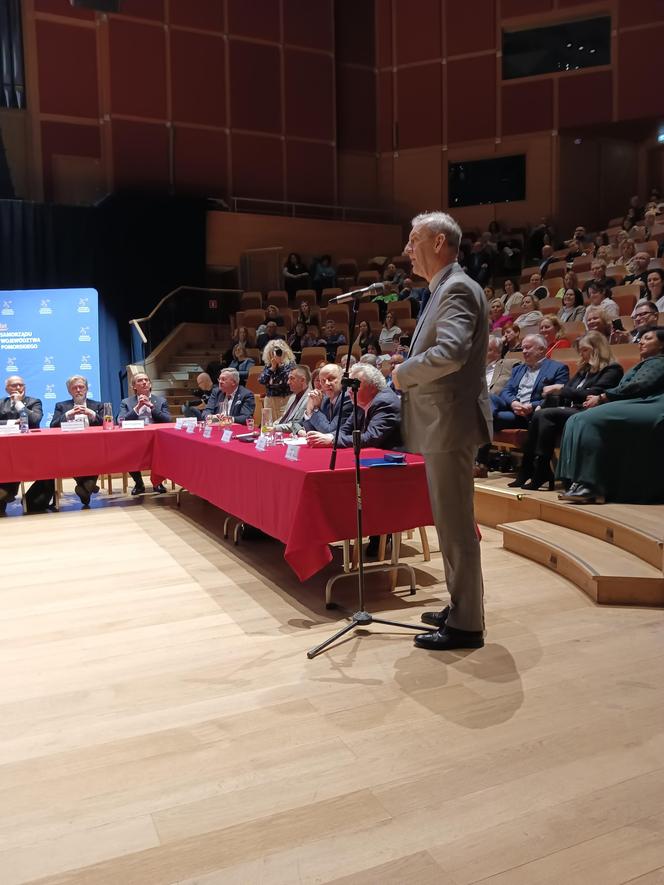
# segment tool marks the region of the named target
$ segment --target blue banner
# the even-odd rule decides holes
[[[57,289],[0,291],[0,370],[3,374],[0,396],[4,396],[4,381],[10,375],[20,375],[25,379],[27,395],[42,400],[44,415],[42,427],[49,427],[56,402],[70,398],[65,384],[68,377],[79,373],[89,380],[89,398],[100,400],[99,367],[98,292],[93,288],[79,289]]]

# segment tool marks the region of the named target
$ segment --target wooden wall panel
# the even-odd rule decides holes
[[[486,50],[496,49],[496,21],[495,0],[483,0],[482,4],[450,2],[445,5],[445,37],[448,56],[452,56]]]
[[[281,133],[282,96],[281,91],[280,60],[279,47],[232,40],[230,45],[231,111],[231,125],[236,129],[275,133]]]
[[[207,35],[188,31],[173,30],[171,34],[170,58],[171,62],[172,104],[173,120],[222,127],[226,125],[225,62],[225,42],[222,36]]]
[[[496,131],[495,77],[496,73],[495,57],[491,55],[483,55],[467,59],[451,60],[447,64],[448,78],[447,101],[448,131],[448,144],[459,142],[472,141],[494,136]]]
[[[101,144],[99,128],[94,125],[84,125],[44,121],[41,125],[40,137],[42,148],[42,153],[44,193],[46,199],[51,200],[55,198],[54,189],[54,173],[53,158],[57,155],[65,155],[95,158],[99,158],[101,154]]]
[[[425,149],[400,151],[394,162],[394,203],[398,213],[398,217],[405,220],[426,209],[436,209],[442,205],[442,178],[443,156],[439,148],[427,148]]]
[[[375,9],[374,0],[335,0],[334,6],[335,22],[335,54],[338,64],[353,64],[373,67],[375,59]]]
[[[618,39],[619,49],[618,74],[618,115],[620,119],[634,119],[664,114],[664,91],[662,87],[662,69],[661,56],[664,37],[664,22],[660,22],[658,26],[642,30],[621,32]]]
[[[288,135],[332,141],[335,135],[334,104],[334,67],[332,58],[326,55],[291,49],[286,49],[284,54],[285,76],[285,125]]]
[[[67,18],[74,18],[84,20],[93,21],[95,17],[94,11],[82,8],[78,8],[72,7],[70,0],[34,0],[34,5],[35,11],[49,14],[63,16]]]
[[[335,151],[332,145],[298,141],[287,139],[286,144],[287,191],[286,197],[289,201],[325,204],[332,204],[335,200]]]
[[[166,0],[122,0],[121,7],[122,15],[132,18],[149,19],[158,22],[165,22],[165,4]]]
[[[596,73],[585,73],[576,77],[562,78],[558,81],[558,101],[559,129],[574,126],[587,126],[611,121],[613,102],[613,76],[610,70]]]
[[[233,194],[238,197],[248,197],[258,199],[283,200],[285,196],[284,167],[284,141],[278,136],[273,137],[233,132],[231,138]]]
[[[547,130],[552,130],[554,126],[553,81],[549,79],[522,82],[516,81],[510,81],[510,85],[504,84],[502,88],[502,131],[504,135]]]
[[[204,196],[227,197],[229,193],[227,168],[228,148],[228,135],[224,132],[176,125],[174,132],[174,184],[178,192]]]
[[[203,29],[207,31],[224,31],[224,5],[218,0],[197,0],[193,2],[189,0],[168,0],[169,6],[169,20],[172,25]]]
[[[276,42],[280,41],[280,17],[279,4],[271,0],[227,0],[229,33],[238,35]]]
[[[315,49],[332,53],[334,49],[334,13],[332,0],[283,0],[284,39],[285,45],[294,45],[310,49]]]
[[[442,144],[442,67],[438,62],[419,66],[400,68],[397,72],[397,99],[398,149],[402,150],[429,145]]]
[[[376,152],[376,119],[375,115],[376,99],[376,76],[372,68],[365,68],[344,65],[337,68],[336,88],[337,102],[337,140],[340,150],[354,150]]]
[[[114,16],[109,21],[111,113],[146,118],[165,119],[167,115],[166,94],[166,35],[162,27],[122,19]]]
[[[377,159],[375,154],[340,151],[337,156],[338,172],[338,199],[340,204],[347,206],[363,207],[363,208],[376,206],[379,202],[379,193]]]
[[[164,123],[142,123],[119,120],[115,120],[112,127],[114,182],[117,189],[131,188],[164,190],[168,187],[170,176],[169,146],[170,142],[169,130]]]
[[[441,33],[441,0],[395,0],[396,60],[398,65],[417,63],[439,58],[442,54]]]
[[[40,106],[43,113],[80,117],[99,118],[96,34],[96,28],[77,27],[44,20],[36,22],[37,49],[39,60],[39,84]]]
[[[402,228],[398,225],[377,224],[280,217],[262,216],[240,213],[208,212],[207,261],[209,265],[238,264],[241,253],[249,249],[271,247],[283,247],[286,253],[292,250],[298,251],[305,259],[328,251],[334,258],[345,257],[354,257],[363,262],[377,254],[399,254],[403,246]]]

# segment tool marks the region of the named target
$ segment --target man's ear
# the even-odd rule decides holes
[[[434,243],[434,249],[436,253],[439,253],[445,244],[446,240],[446,237],[444,233],[440,232],[436,236]]]

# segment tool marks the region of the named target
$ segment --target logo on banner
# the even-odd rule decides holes
[[[55,371],[56,367],[54,362],[54,358],[51,356],[45,356],[43,364],[42,371],[47,372],[51,372]]]
[[[80,328],[79,339],[78,337],[79,342],[89,342],[92,340],[90,334],[89,335],[90,330],[90,326],[83,326]]]
[[[12,306],[13,303],[12,300],[3,300],[3,306],[1,312],[2,316],[14,316],[15,312]]]
[[[90,361],[90,355],[84,355],[81,357],[80,368],[81,371],[88,371],[92,370],[92,365]]]
[[[50,299],[41,299],[40,304],[39,313],[42,315],[50,315],[54,312],[50,306]]]
[[[53,417],[53,413],[52,411],[47,413],[46,418],[46,422],[45,426],[49,427]]]
[[[54,384],[47,384],[45,390],[44,396],[43,398],[47,400],[51,400],[56,399],[55,386]]]
[[[78,313],[90,313],[89,300],[88,298],[79,298],[77,310]]]
[[[6,369],[6,373],[15,373],[19,371],[18,365],[14,356],[8,356],[7,360]]]

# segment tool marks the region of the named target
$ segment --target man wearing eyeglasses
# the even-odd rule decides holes
[[[658,326],[658,310],[656,304],[650,301],[642,301],[637,303],[636,309],[633,314],[634,324],[634,328],[632,332],[621,330],[614,330],[610,337],[610,344],[638,343],[644,333]]]
[[[8,396],[0,401],[0,423],[4,424],[10,421],[17,422],[23,409],[27,414],[29,429],[38,428],[41,422],[43,413],[41,400],[26,396],[26,387],[24,379],[19,376],[15,375],[6,378],[5,389]],[[44,510],[50,501],[50,491],[48,496],[42,494],[41,480],[37,480],[28,492],[28,511]],[[4,515],[8,504],[14,500],[18,492],[19,482],[0,483],[0,516]]]

